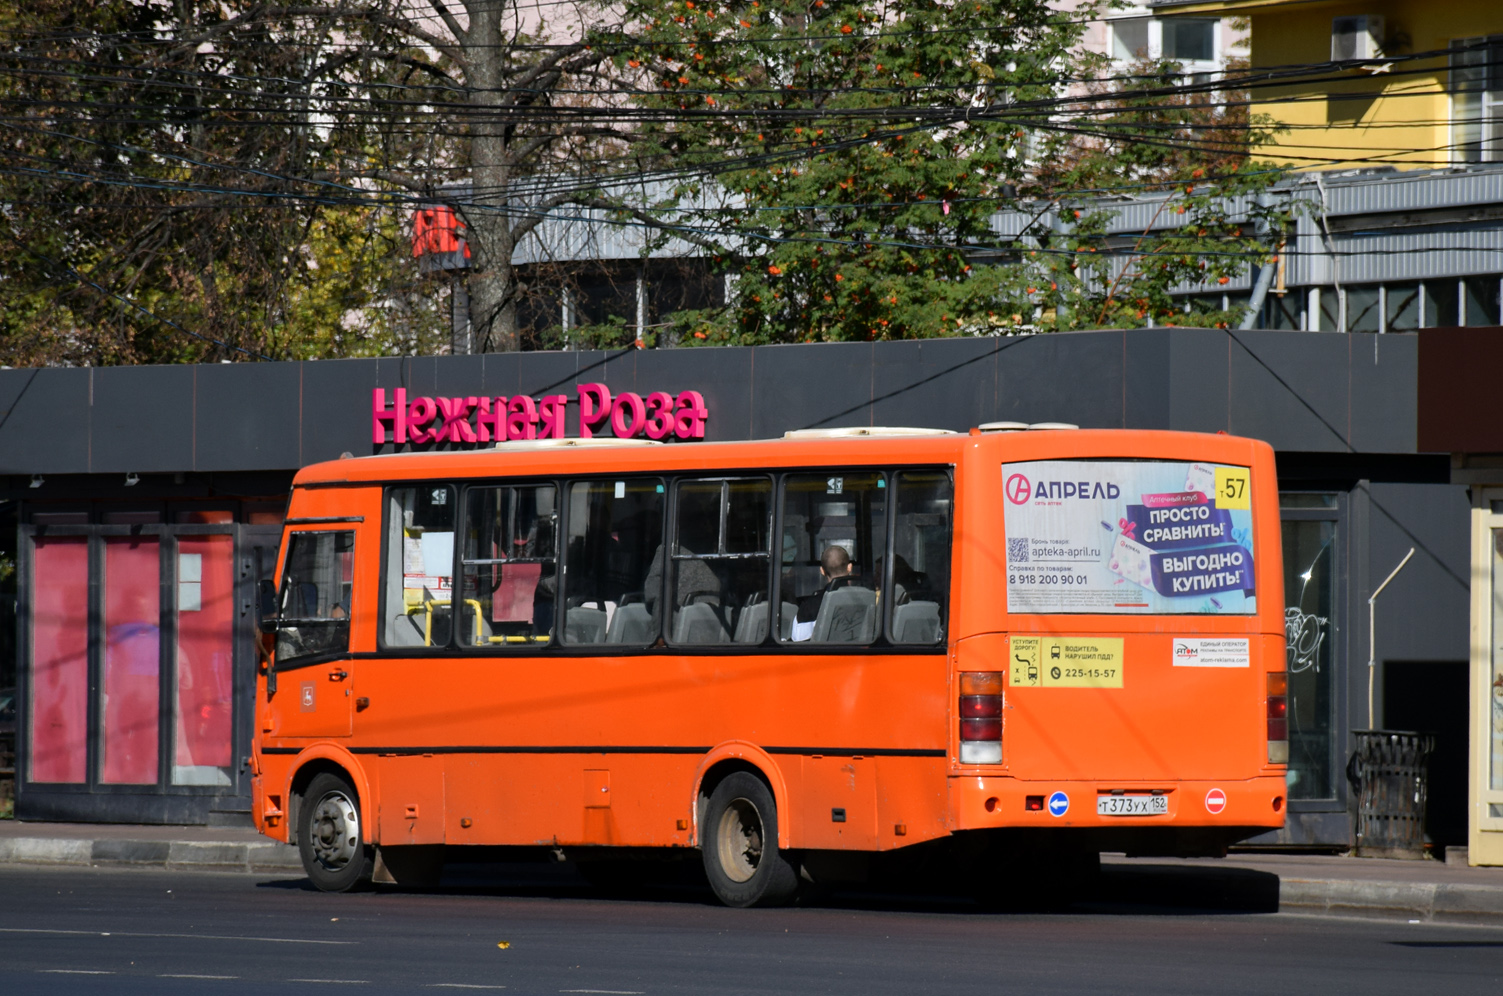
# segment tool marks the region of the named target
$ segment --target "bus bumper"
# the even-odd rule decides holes
[[[957,831],[1011,827],[1046,828],[1076,827],[1130,829],[1189,827],[1278,829],[1283,826],[1288,801],[1285,775],[1280,771],[1243,780],[1185,781],[1172,784],[1117,781],[1026,781],[1007,777],[980,775],[957,775],[950,778],[951,805]],[[1114,816],[1113,811],[1144,808],[1164,811]],[[1162,797],[1162,802],[1147,802],[1155,797]]]

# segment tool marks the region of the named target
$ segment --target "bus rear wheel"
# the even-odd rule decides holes
[[[345,892],[371,878],[371,864],[369,849],[362,841],[361,817],[357,793],[344,778],[329,772],[314,777],[303,796],[299,811],[298,846],[303,866],[312,884],[323,892]]]
[[[779,906],[790,900],[798,887],[798,873],[778,846],[776,800],[764,782],[748,772],[734,772],[721,781],[712,792],[705,808],[701,846],[706,873],[715,895],[728,907]]]

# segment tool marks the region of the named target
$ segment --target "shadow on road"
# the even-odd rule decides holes
[[[1099,875],[1069,896],[1051,889],[1047,879],[1028,894],[1012,894],[981,901],[949,875],[945,881],[911,875],[907,880],[877,883],[844,883],[824,889],[809,888],[797,901],[801,905],[833,909],[990,915],[999,912],[1039,912],[1104,916],[1154,914],[1159,915],[1254,914],[1278,911],[1279,880],[1275,873],[1232,867],[1105,863]],[[376,891],[412,894],[606,900],[695,905],[718,905],[704,880],[696,855],[684,860],[581,866],[565,861],[448,861],[438,885],[422,888],[375,886]],[[307,879],[282,879],[260,883],[266,889],[313,890]]]

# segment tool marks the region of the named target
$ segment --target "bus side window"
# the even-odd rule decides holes
[[[415,647],[444,647],[449,644],[453,617],[453,576],[456,492],[450,485],[431,483],[415,487],[393,488],[388,492],[387,513],[386,562],[383,566],[383,646],[390,648]]]
[[[278,667],[283,667],[301,658],[345,652],[348,648],[354,560],[354,533],[350,531],[293,532],[289,539],[280,593],[280,608],[275,650]]]
[[[891,643],[909,645],[943,643],[947,616],[952,534],[953,483],[947,471],[905,471],[896,475],[896,517],[887,626]]]
[[[765,478],[727,478],[681,481],[677,486],[672,560],[673,574],[669,639],[674,645],[761,644],[766,637],[771,614],[768,599],[772,498],[772,482]]]
[[[887,533],[887,479],[883,473],[832,471],[814,474],[789,474],[784,481],[779,639],[795,642],[870,644],[880,631],[877,594],[881,581]],[[821,571],[827,560],[836,569],[832,576]]]
[[[591,480],[570,485],[567,523],[568,535],[562,591],[564,602],[564,643],[570,645],[608,645],[648,648],[659,639],[656,609],[662,586],[662,548],[665,486],[658,478]]]
[[[557,585],[554,536],[556,527],[555,486],[549,485],[505,487],[471,487],[465,493],[459,637],[459,645],[503,649],[523,649],[549,644],[554,622]]]

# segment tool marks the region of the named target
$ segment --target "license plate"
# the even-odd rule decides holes
[[[1151,816],[1168,814],[1168,797],[1163,795],[1098,795],[1097,806],[1098,816]]]

